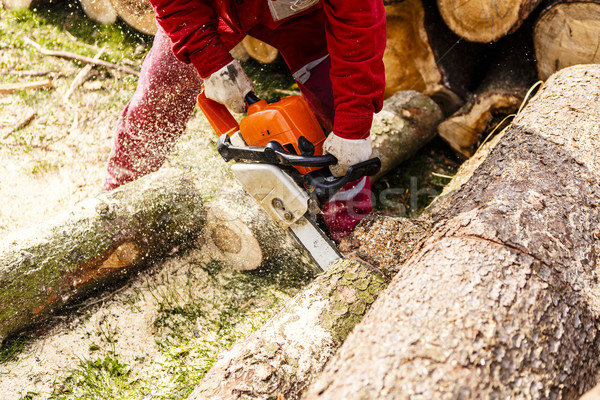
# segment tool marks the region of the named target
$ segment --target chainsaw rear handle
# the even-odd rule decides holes
[[[309,193],[311,198],[316,201],[320,208],[321,208],[340,190],[347,184],[367,176],[372,176],[379,172],[381,165],[381,160],[377,157],[355,164],[349,167],[345,175],[340,177],[334,177],[328,167],[314,171],[302,176],[302,183]]]

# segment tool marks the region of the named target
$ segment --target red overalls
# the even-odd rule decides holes
[[[358,6],[354,1],[340,0],[323,1],[283,20],[275,21],[268,2],[288,0],[238,0],[220,1],[198,0],[152,0],[161,29],[156,34],[152,48],[144,62],[135,94],[125,108],[118,123],[115,140],[108,164],[105,188],[111,189],[158,169],[183,131],[193,109],[202,81],[201,76],[205,77],[233,60],[228,53],[247,33],[278,48],[298,83],[302,93],[324,127],[345,138],[362,138],[368,136],[373,113],[380,110],[383,98],[384,78],[382,55],[385,48],[385,16],[381,0],[362,0]],[[324,209],[325,218],[336,240],[348,233],[371,208],[369,179],[350,185],[355,189],[347,188]],[[316,0],[289,0],[301,6]]]

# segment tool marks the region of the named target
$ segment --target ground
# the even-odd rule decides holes
[[[50,324],[7,341],[0,350],[0,399],[63,399],[184,398],[214,361],[217,352],[259,326],[307,281],[303,278],[283,280],[280,268],[265,268],[253,273],[241,273],[216,262],[198,245],[155,264],[123,285],[102,292],[56,317]],[[52,88],[21,90],[0,96],[0,240],[11,233],[36,224],[99,192],[118,116],[135,89],[136,76],[95,66],[86,81],[66,97],[74,79],[84,66],[75,60],[44,56],[25,41],[27,37],[48,49],[66,51],[93,57],[105,48],[102,59],[137,70],[152,43],[152,37],[139,34],[121,23],[102,27],[87,20],[76,2],[65,1],[25,11],[0,10],[0,84],[31,82],[52,79]],[[374,185],[376,195],[388,187],[400,188],[397,198],[376,206],[380,212],[415,216],[438,193],[460,163],[443,143],[437,139],[412,161]],[[270,96],[278,90],[295,90],[282,60],[265,67],[251,60],[244,65],[258,86],[259,95]],[[196,112],[168,163],[177,163],[192,146],[214,146],[214,137],[204,119]]]

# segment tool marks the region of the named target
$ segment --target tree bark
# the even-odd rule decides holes
[[[388,97],[401,90],[416,90],[430,97],[439,104],[445,115],[450,115],[463,103],[468,91],[473,71],[476,67],[481,46],[460,41],[444,24],[435,5],[431,0],[406,0],[400,3],[386,6],[387,32],[387,44],[383,59],[386,68],[386,83],[385,96]]]
[[[204,223],[204,209],[200,195],[187,179],[174,180],[171,186],[154,187],[154,179],[142,179],[137,182],[105,195],[85,201],[66,212],[41,225],[11,234],[0,242],[0,340],[44,319],[56,310],[112,280],[118,279],[139,268],[147,261],[161,256],[198,234]]]
[[[598,156],[600,103],[600,65],[569,67],[554,75],[497,141],[496,145],[465,182],[434,206],[432,231],[408,260],[306,394],[307,399],[440,398],[575,398],[594,386],[600,369],[600,336],[598,332],[600,300],[596,267],[599,253],[600,160]]]
[[[276,399],[283,398],[287,400],[297,399],[311,381],[320,371],[354,326],[362,317],[387,282],[379,272],[357,261],[349,260],[340,260],[319,276],[268,323],[249,337],[237,342],[231,349],[218,356],[218,360],[188,399]]]
[[[380,172],[372,178],[376,180],[391,171],[403,162],[410,158],[436,135],[436,129],[442,118],[442,113],[440,107],[428,97],[416,91],[400,91],[384,101],[383,110],[374,116],[370,137],[374,155],[380,158],[382,165]]]
[[[488,135],[501,123],[506,116],[517,112],[528,91],[535,82],[536,76],[530,27],[529,23],[514,34],[505,37],[490,50],[493,56],[489,62],[486,73],[478,87],[461,108],[438,126],[438,133],[461,157],[468,158],[472,156],[477,148]]]
[[[516,31],[542,0],[469,0],[465,1],[459,0],[437,0],[438,7],[443,18],[449,28],[459,36],[473,42],[487,43],[496,41],[506,35]]]
[[[80,0],[80,3],[86,15],[92,20],[102,24],[114,24],[117,19],[117,13],[111,3],[111,0]]]
[[[600,62],[600,55],[597,38],[600,34],[600,0],[590,0],[564,1],[555,2],[544,9],[535,24],[534,35],[534,42],[538,75],[541,80],[545,80],[556,71],[569,66],[580,64],[592,64]]]

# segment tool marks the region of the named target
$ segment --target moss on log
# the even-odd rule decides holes
[[[202,198],[192,183],[184,178],[171,180],[170,185],[157,186],[156,182],[165,178],[160,174],[155,174],[114,191],[80,203],[72,209],[59,215],[45,223],[9,235],[0,242],[0,336],[0,340],[44,319],[57,309],[115,279],[121,279],[147,262],[167,253],[175,247],[192,239],[201,231],[205,218]]]
[[[216,363],[188,398],[193,399],[297,399],[312,380],[323,368],[325,362],[329,359],[372,304],[387,281],[379,272],[357,261],[341,260],[336,262],[324,273],[319,276],[268,323],[249,337],[237,342],[231,349],[220,355]]]
[[[436,222],[429,235],[408,260],[306,394],[306,399],[370,399],[417,396],[423,398],[576,398],[594,386],[600,369],[600,291],[596,269],[599,254],[600,194],[600,133],[598,126],[600,87],[600,65],[570,67],[554,75],[498,140],[485,159],[449,193],[450,197],[437,204]]]

